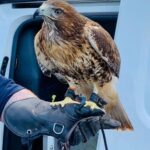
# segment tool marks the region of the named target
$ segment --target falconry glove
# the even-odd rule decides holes
[[[59,139],[59,141],[65,145],[76,145],[82,142],[86,142],[90,137],[95,135],[100,128],[100,125],[96,125],[100,122],[103,122],[103,126],[108,128],[109,125],[114,128],[117,124],[114,125],[109,117],[107,124],[106,119],[102,119],[103,114],[104,116],[104,111],[98,107],[92,101],[89,105],[87,101],[83,107],[79,102],[73,101],[71,98],[67,97],[62,101],[60,102],[54,102],[50,103],[36,98],[31,98],[14,102],[7,106],[4,110],[3,116],[5,125],[15,134],[25,139],[29,139],[31,141],[42,135],[49,135]],[[91,103],[93,103],[93,108],[91,107]]]
[[[49,135],[53,136],[63,142],[67,141],[66,140],[66,136],[73,126],[81,120],[86,117],[93,116],[102,115],[105,113],[100,109],[93,109],[93,111],[90,107],[86,106],[82,108],[80,108],[80,103],[74,101],[67,97],[64,101],[60,102],[55,102],[51,103],[41,100],[37,98],[31,98],[14,102],[7,106],[4,110],[3,117],[5,125],[15,134],[23,138],[29,138],[32,140],[42,135]]]

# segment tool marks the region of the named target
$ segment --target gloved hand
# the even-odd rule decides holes
[[[105,113],[103,109],[99,108],[95,103],[91,102],[86,102],[84,105],[79,102],[73,101],[71,98],[67,97],[63,101],[59,102],[54,102],[50,103],[36,98],[31,98],[14,102],[7,106],[4,110],[3,116],[5,125],[15,134],[23,138],[29,139],[30,141],[35,139],[40,136],[44,135],[48,135],[53,136],[63,143],[67,143],[69,145],[76,145],[82,142],[87,141],[90,137],[95,135],[100,128],[99,122],[103,123],[108,121],[108,123],[110,119],[103,119],[102,117]],[[110,124],[111,128],[112,128],[111,122],[106,125]]]
[[[23,138],[27,138],[31,140],[33,140],[38,137],[44,135],[48,135],[53,136],[61,141],[65,143],[66,141],[67,136],[70,131],[75,124],[78,124],[79,121],[86,117],[93,116],[100,116],[104,114],[104,111],[96,106],[94,109],[87,105],[82,107],[80,103],[72,100],[71,98],[66,97],[64,101],[58,102],[54,102],[50,103],[39,99],[37,98],[31,98],[14,102],[5,107],[4,111],[3,112],[3,117],[5,125],[15,134]]]

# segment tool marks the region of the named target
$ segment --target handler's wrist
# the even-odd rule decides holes
[[[34,97],[35,99],[37,97],[34,93],[27,89],[23,89],[15,93],[10,97],[4,108],[5,110],[5,107],[6,107],[12,103],[18,101],[30,98]],[[0,119],[2,122],[3,120],[3,113],[2,111],[2,115]]]

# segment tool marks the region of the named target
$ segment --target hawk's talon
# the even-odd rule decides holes
[[[97,109],[101,109],[104,113],[105,111],[105,110],[99,107],[98,106],[95,102],[90,101],[86,101],[84,107],[88,107],[92,110]]]

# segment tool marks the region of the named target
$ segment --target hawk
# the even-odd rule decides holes
[[[116,88],[116,82],[119,78],[120,62],[120,56],[117,48],[115,43],[109,34],[102,26],[95,22],[87,18],[76,11],[71,5],[64,1],[60,0],[48,0],[41,5],[37,10],[34,15],[37,16],[37,15],[42,17],[44,21],[40,30],[36,35],[34,44],[35,46],[35,50],[38,62],[42,71],[45,75],[50,76],[53,74],[60,80],[68,83],[71,88],[75,89],[77,93],[85,96],[88,101],[92,93],[99,95],[99,97],[103,98],[108,103],[105,107],[106,112],[114,119],[120,121],[121,125],[120,129],[125,130],[127,129],[132,130],[133,128],[131,123],[128,117],[121,104]]]

